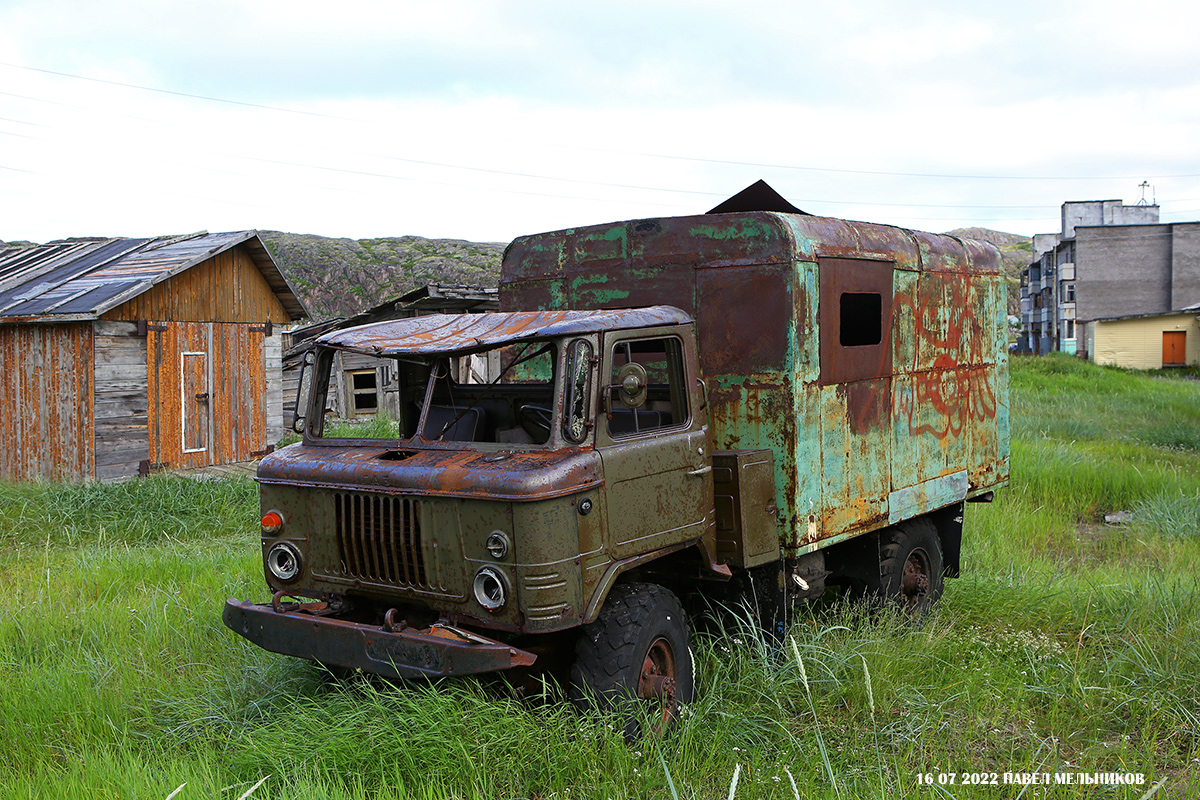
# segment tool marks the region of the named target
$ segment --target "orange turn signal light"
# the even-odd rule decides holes
[[[283,527],[283,520],[280,514],[274,511],[271,511],[264,515],[261,521],[262,529],[264,533],[276,533]]]

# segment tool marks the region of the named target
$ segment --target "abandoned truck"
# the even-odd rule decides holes
[[[1005,288],[995,247],[953,237],[799,214],[755,211],[633,221],[520,237],[509,246],[503,260],[499,313],[423,316],[327,333],[307,356],[303,441],[269,455],[260,464],[263,560],[272,602],[227,601],[223,620],[234,631],[270,651],[401,678],[495,672],[566,657],[572,696],[584,702],[630,694],[673,708],[694,696],[687,609],[703,596],[729,601],[738,589],[777,607],[822,593],[828,581],[924,608],[959,571],[964,502],[987,500],[1008,478],[1008,404]],[[328,399],[338,392],[370,395],[355,405],[376,410],[375,439],[326,422]]]

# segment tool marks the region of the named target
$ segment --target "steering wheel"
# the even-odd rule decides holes
[[[536,436],[541,433],[543,442],[549,439],[553,418],[553,413],[551,409],[527,404],[519,407],[519,412],[523,426],[526,423],[537,430],[529,430],[530,434]]]

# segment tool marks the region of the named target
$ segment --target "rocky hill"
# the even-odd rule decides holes
[[[313,320],[350,315],[431,282],[454,283],[496,287],[505,244],[406,236],[356,240],[328,238],[314,235],[261,231],[261,236],[275,259],[310,310]],[[1003,267],[1009,286],[1008,313],[1019,314],[1019,276],[1032,258],[1030,237],[971,226],[946,232],[951,235],[988,242],[1000,248]]]
[[[274,259],[309,309],[312,321],[350,315],[429,283],[436,282],[494,287],[498,284],[500,262],[506,245],[502,243],[484,243],[406,236],[356,240],[327,238],[315,235],[260,231],[260,235]]]

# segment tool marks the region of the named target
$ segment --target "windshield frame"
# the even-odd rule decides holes
[[[593,443],[596,408],[596,392],[595,359],[589,366],[589,395],[586,400],[588,419],[586,434],[580,442],[568,439],[564,432],[563,408],[568,350],[576,340],[587,340],[593,353],[597,352],[599,336],[593,335],[538,338],[464,350],[456,350],[417,356],[380,354],[366,347],[348,348],[317,343],[316,353],[302,441],[307,445],[343,447],[372,447],[390,449],[432,449],[498,451],[547,451],[589,446]],[[440,365],[448,373],[449,359],[491,352],[510,346],[522,346],[521,355],[526,357],[549,345],[552,353],[551,410],[550,432],[545,443],[503,441],[462,441],[426,438],[427,417],[438,382],[451,378],[436,368]],[[339,351],[401,362],[428,364],[428,375],[420,392],[422,400],[414,434],[410,437],[380,438],[334,437],[325,433],[330,388]],[[513,392],[512,387],[520,384],[498,383],[522,359],[517,359],[488,384],[451,384],[464,393],[463,402],[468,408],[475,407],[482,400]],[[505,389],[489,397],[489,390],[497,386]]]

